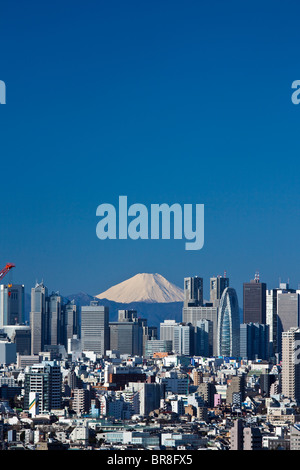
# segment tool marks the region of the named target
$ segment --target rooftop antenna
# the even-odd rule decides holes
[[[259,273],[258,270],[255,274],[255,281],[259,282]]]
[[[225,269],[224,274],[224,278],[228,277],[227,276],[227,273]]]

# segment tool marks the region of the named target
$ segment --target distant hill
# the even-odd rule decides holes
[[[95,300],[99,302],[99,304],[109,307],[110,321],[116,321],[118,318],[118,310],[125,309],[132,309],[136,310],[139,318],[147,318],[149,326],[157,326],[159,329],[159,324],[165,320],[163,319],[173,319],[177,321],[182,321],[182,312],[183,302],[156,303],[138,302],[123,303],[119,302],[115,302],[108,299],[98,299],[98,298],[85,293],[76,294],[68,295],[67,298],[74,301],[79,307],[90,304],[90,301]]]

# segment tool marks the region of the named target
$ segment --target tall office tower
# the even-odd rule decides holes
[[[62,375],[59,364],[54,361],[45,361],[41,363],[33,365],[25,369],[25,380],[24,384],[25,388],[24,403],[24,409],[29,410],[30,403],[29,402],[29,397],[32,392],[37,393],[39,398],[39,407],[41,412],[46,412],[52,409],[60,409],[62,406]]]
[[[23,324],[24,320],[24,285],[14,284],[6,284],[8,285],[0,284],[0,327],[7,325]]]
[[[146,352],[146,346],[148,342],[149,341],[153,340],[157,340],[157,327],[151,327],[146,324],[143,324],[142,327],[143,336],[142,337],[142,355],[145,356]]]
[[[131,321],[131,322],[137,319],[137,312],[138,311],[129,309],[125,310],[124,309],[122,310],[118,310],[118,321],[121,322],[126,322]]]
[[[270,356],[269,329],[269,325],[265,324],[251,323],[246,324],[240,324],[240,357],[250,360],[261,359],[265,360],[269,360]]]
[[[218,308],[210,306],[204,306],[200,307],[183,307],[182,322],[187,324],[190,323],[196,328],[198,321],[203,320],[210,320],[213,324],[213,328],[212,347],[213,355],[216,356],[217,354],[217,338],[218,316]]]
[[[218,353],[219,356],[239,356],[239,351],[240,345],[239,343],[240,331],[239,308],[237,295],[235,289],[227,287],[223,292],[220,302],[218,321],[217,337]]]
[[[190,356],[194,355],[195,328],[193,325],[180,323],[174,327],[174,336],[173,349],[176,354]]]
[[[71,340],[74,336],[74,335],[78,335],[79,332],[78,317],[77,307],[74,301],[74,299],[63,306],[64,315],[63,316],[64,320],[63,331],[63,344],[64,344],[66,348],[70,339]]]
[[[228,287],[229,287],[229,278],[227,278],[225,273],[224,272],[224,277],[220,276],[210,278],[210,303],[212,303],[214,307],[218,307],[224,290]]]
[[[47,301],[48,294],[48,290],[43,283],[38,284],[38,282],[35,287],[31,289],[31,310],[30,315],[31,337],[31,355],[38,355],[44,348],[47,329],[48,302]]]
[[[175,326],[180,325],[174,320],[164,320],[164,322],[162,323],[160,323],[160,340],[172,341],[172,350],[174,347],[174,330]]]
[[[194,354],[201,356],[208,357],[212,356],[213,352],[213,322],[209,320],[203,319],[197,322],[197,326],[195,328],[195,347]]]
[[[57,293],[52,292],[52,293],[49,297],[48,322],[47,345],[55,345],[62,344],[61,340],[62,324],[62,300],[61,296]]]
[[[300,329],[295,327],[294,327],[282,333],[282,370],[281,374],[282,384],[282,394],[287,397],[298,402],[300,401],[300,357],[299,353],[300,337]]]
[[[127,354],[131,356],[142,356],[142,345],[141,341],[142,335],[142,329],[137,322],[123,321],[119,322],[109,322],[110,334],[110,347],[112,350],[116,350],[120,352],[120,354]]]
[[[202,306],[203,304],[203,278],[197,277],[188,277],[184,279],[184,307],[193,307]]]
[[[300,291],[298,290],[293,293],[283,291],[278,293],[277,296],[278,334],[278,342],[279,352],[281,349],[282,333],[289,330],[291,328],[300,326],[299,320],[300,312]]]
[[[277,289],[266,290],[266,324],[269,325],[270,354],[276,354],[277,352],[277,314]]]
[[[266,324],[266,284],[260,282],[258,274],[256,274],[255,279],[250,281],[250,283],[243,283],[243,323],[255,323]]]
[[[82,350],[92,351],[97,354],[101,355],[105,355],[106,350],[109,350],[110,339],[109,324],[109,308],[104,306],[100,306],[97,301],[92,301],[89,306],[81,306],[81,332]]]
[[[282,331],[279,331],[278,316],[278,294],[289,293],[294,293],[297,291],[290,288],[288,283],[281,283],[280,281],[279,288],[272,289],[266,291],[266,322],[269,326],[270,344],[270,354],[275,355],[281,351],[281,335]]]

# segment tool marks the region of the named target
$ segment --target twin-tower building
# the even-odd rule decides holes
[[[239,308],[237,295],[235,289],[229,287],[229,278],[225,275],[210,278],[210,302],[204,301],[203,294],[203,278],[199,277],[188,277],[184,279],[184,303],[182,315],[183,324],[189,324],[196,328],[207,328],[207,334],[210,344],[210,353],[215,356],[239,356],[239,337],[240,329]]]

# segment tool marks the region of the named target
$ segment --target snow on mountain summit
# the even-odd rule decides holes
[[[184,297],[183,290],[168,281],[160,274],[140,273],[122,282],[95,296],[99,299],[106,299],[120,303],[144,302],[153,303],[159,303],[182,302]]]

